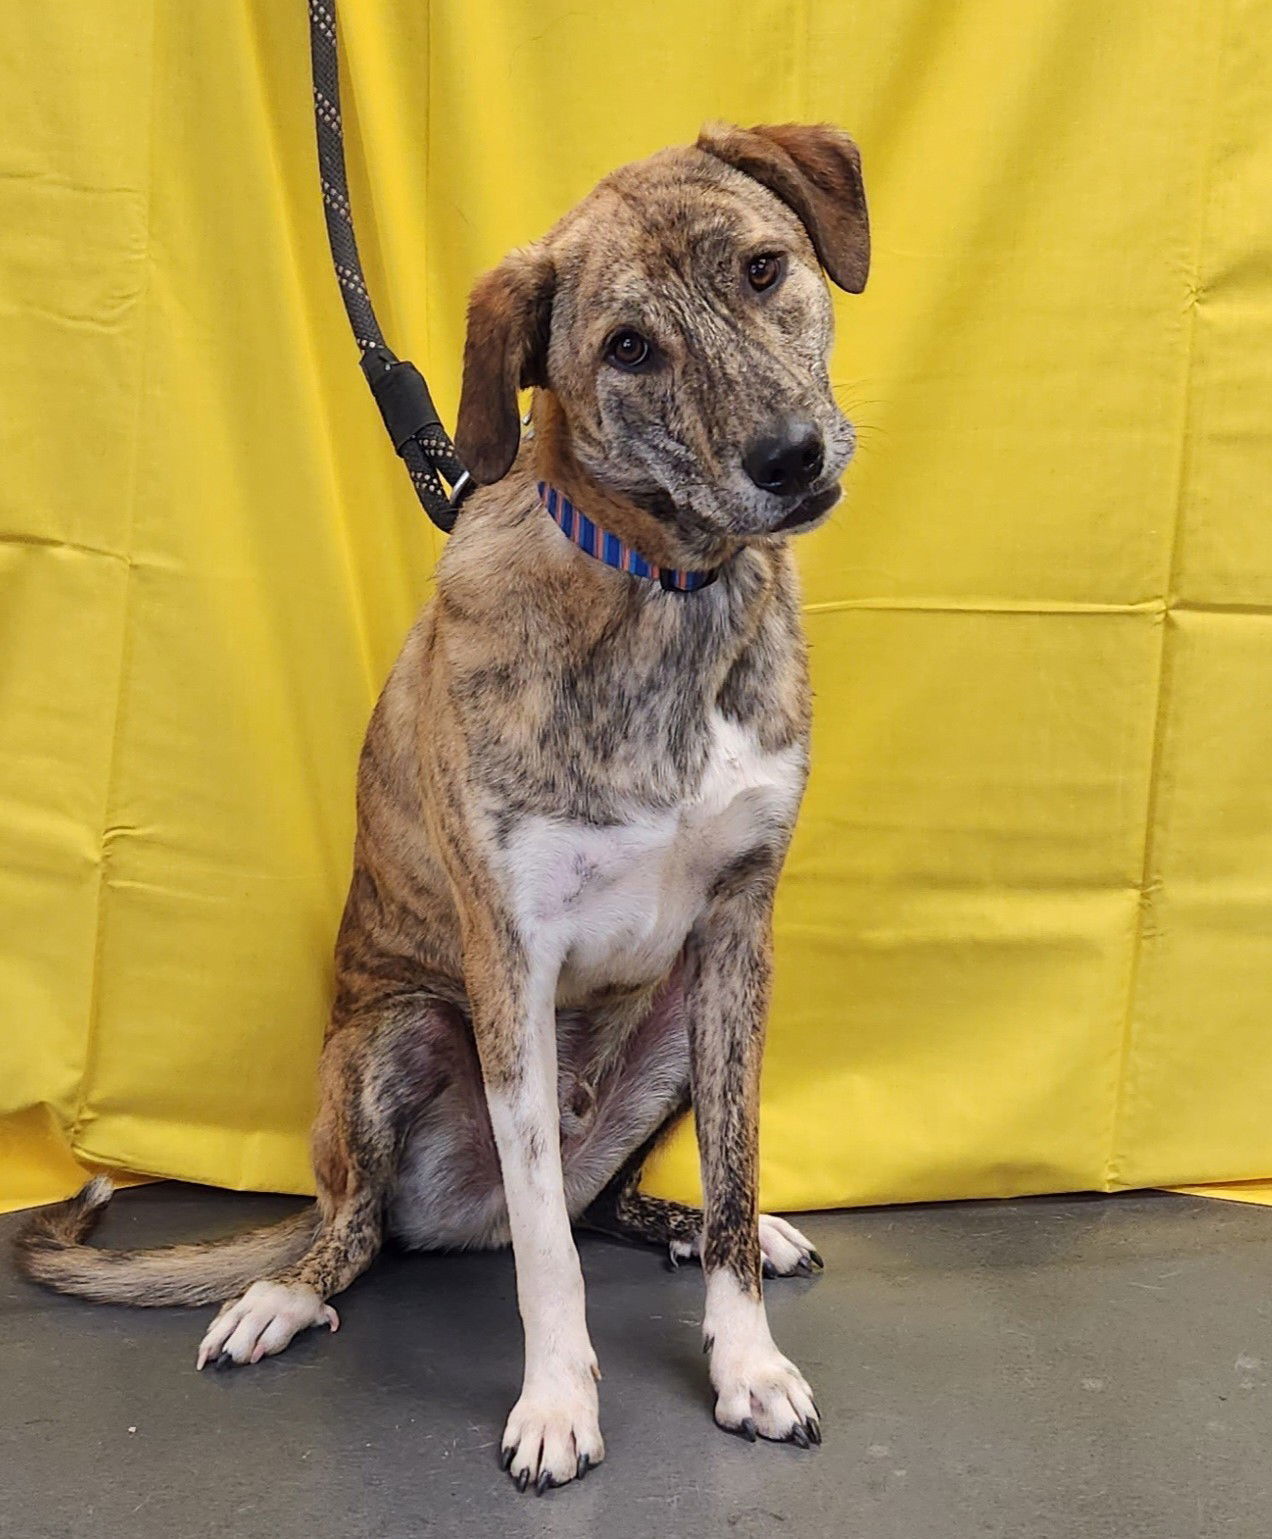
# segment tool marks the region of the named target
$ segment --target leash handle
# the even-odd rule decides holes
[[[340,107],[336,0],[308,0],[317,148],[324,212],[330,250],[341,296],[360,355],[360,363],[397,452],[404,461],[421,505],[435,525],[448,534],[453,528],[459,508],[473,484],[437,414],[424,377],[413,364],[397,358],[385,341],[367,288],[354,228],[347,181]],[[451,487],[448,495],[442,477]]]

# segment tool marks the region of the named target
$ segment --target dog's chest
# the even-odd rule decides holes
[[[528,817],[513,834],[506,851],[506,875],[521,931],[534,952],[561,969],[558,998],[575,1000],[598,988],[649,983],[668,972],[705,905],[712,883],[732,862],[761,844],[786,842],[802,790],[802,750],[796,745],[776,753],[766,752],[752,733],[718,715],[712,720],[705,771],[675,807],[656,809],[634,805],[620,821],[601,827],[540,816]]]

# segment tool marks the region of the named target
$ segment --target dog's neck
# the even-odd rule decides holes
[[[532,455],[535,478],[559,490],[593,522],[625,543],[652,565],[663,568],[710,570],[725,565],[741,548],[743,542],[703,531],[700,537],[684,538],[669,498],[664,517],[629,496],[602,485],[579,462],[574,453],[565,416],[551,391],[537,390],[533,402],[534,437]]]

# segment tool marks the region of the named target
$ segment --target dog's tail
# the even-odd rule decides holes
[[[220,1242],[178,1245],[141,1251],[110,1251],[85,1244],[114,1192],[109,1177],[98,1175],[67,1201],[35,1213],[15,1238],[17,1268],[27,1277],[57,1290],[99,1302],[144,1306],[198,1306],[221,1302],[242,1292],[249,1284],[299,1259],[311,1244],[319,1223],[316,1203],[278,1224],[237,1235]]]

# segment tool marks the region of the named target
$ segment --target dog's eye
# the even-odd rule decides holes
[[[772,288],[782,276],[784,264],[784,258],[778,253],[761,253],[751,258],[747,266],[747,276],[753,290],[762,291]]]
[[[624,369],[636,369],[648,361],[651,351],[650,343],[639,333],[631,329],[622,329],[612,336],[606,346],[605,355],[608,361]]]

